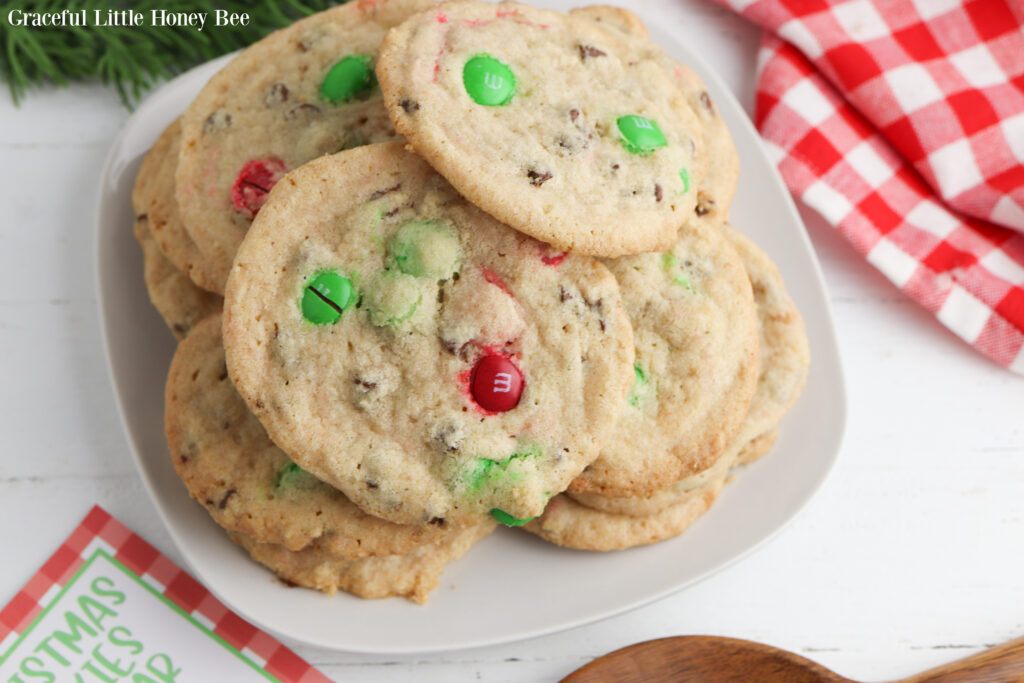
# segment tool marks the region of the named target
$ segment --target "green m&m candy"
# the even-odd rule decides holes
[[[436,221],[410,221],[399,227],[388,241],[387,247],[389,267],[394,266],[402,273],[416,277],[426,277],[436,279],[445,279],[451,276],[459,267],[461,249],[457,235],[452,227],[444,223]]]
[[[507,104],[515,94],[516,82],[514,74],[508,66],[499,60],[488,55],[479,55],[467,61],[463,70],[463,82],[467,93],[475,103],[487,106],[499,106]]]
[[[423,299],[424,289],[424,282],[407,274],[391,271],[384,271],[369,280],[364,288],[365,296],[363,305],[369,311],[371,323],[380,327],[388,326],[393,327],[399,326],[412,318]]]
[[[516,518],[497,508],[495,508],[490,511],[491,516],[500,523],[506,526],[520,526],[524,525],[535,518],[531,517],[523,519]]]
[[[300,466],[290,461],[281,467],[276,476],[275,483],[275,488],[281,488],[293,485],[305,476],[310,476]]]
[[[645,155],[656,149],[667,145],[666,139],[655,121],[639,115],[628,115],[617,118],[617,126],[621,135],[622,144],[631,153]]]
[[[633,407],[638,407],[648,392],[648,385],[649,381],[647,373],[639,364],[634,364],[634,381],[626,401]]]
[[[663,270],[672,280],[673,284],[684,288],[694,293],[698,292],[689,275],[672,252],[666,252],[663,257]]]
[[[301,301],[301,310],[305,319],[314,324],[332,324],[339,320],[343,311],[351,305],[354,299],[352,281],[332,269],[319,272],[315,275],[305,289]]]
[[[373,88],[376,83],[375,75],[371,65],[372,55],[348,55],[331,67],[324,78],[320,86],[320,93],[323,98],[333,103],[344,103]]]

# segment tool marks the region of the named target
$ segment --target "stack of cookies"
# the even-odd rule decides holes
[[[521,528],[557,545],[589,550],[622,549],[675,537],[709,508],[734,469],[766,453],[805,380],[809,356],[802,322],[773,263],[727,221],[739,164],[728,132],[697,75],[650,42],[641,21],[625,10],[594,6],[564,14],[513,3],[362,0],[310,17],[251,46],[222,69],[156,142],[139,169],[133,200],[149,295],[179,341],[166,386],[166,432],[171,458],[188,491],[248,554],[289,583],[366,597],[402,595],[423,603],[445,567],[499,525]]]

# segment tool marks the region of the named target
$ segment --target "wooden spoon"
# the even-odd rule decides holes
[[[780,683],[856,683],[808,659],[790,652],[766,645],[739,639],[705,636],[678,636],[638,643],[602,656],[565,677],[562,683],[586,683],[680,681],[707,683],[750,681]],[[1009,681],[1024,681],[1024,638],[1019,638],[968,657],[904,679],[895,683],[1003,683]]]

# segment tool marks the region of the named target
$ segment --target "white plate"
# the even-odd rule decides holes
[[[371,653],[422,653],[481,646],[537,636],[595,621],[639,606],[689,586],[732,563],[778,532],[808,501],[827,476],[840,448],[846,413],[845,388],[830,311],[820,269],[795,208],[742,109],[722,82],[685,47],[653,26],[654,37],[675,56],[693,66],[702,77],[733,134],[744,170],[732,210],[733,223],[760,244],[777,263],[807,323],[813,359],[807,389],[786,422],[771,454],[748,469],[724,490],[719,502],[682,537],[652,546],[615,553],[590,553],[557,548],[523,532],[500,529],[447,569],[428,606],[417,606],[402,599],[363,601],[343,594],[330,598],[313,591],[286,588],[234,546],[200,506],[190,500],[173,469],[163,437],[163,385],[175,342],[149,303],[143,283],[140,251],[133,238],[130,193],[141,158],[163,128],[180,113],[225,59],[214,61],[182,75],[153,94],[128,121],[111,150],[100,185],[97,224],[97,257],[101,312],[111,372],[125,428],[141,474],[175,543],[196,577],[239,614],[267,630],[309,644],[332,649]]]

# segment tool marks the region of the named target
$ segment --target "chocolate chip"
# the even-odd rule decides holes
[[[655,184],[654,189],[654,195],[657,203],[662,201],[662,188],[659,184]]]
[[[593,46],[580,44],[579,46],[580,58],[585,61],[589,57],[593,58],[602,56],[606,56],[607,53]]]
[[[448,452],[454,453],[459,451],[463,443],[465,437],[461,425],[454,423],[446,423],[436,427],[432,435],[434,439],[440,443]]]
[[[309,117],[320,113],[320,108],[314,105],[307,103],[303,103],[291,109],[286,114],[286,118],[293,120],[299,117]]]
[[[526,173],[530,180],[531,186],[540,187],[545,182],[553,177],[550,172],[539,173],[533,170],[530,170]]]
[[[390,187],[385,188],[374,191],[369,197],[368,201],[372,201],[380,197],[384,196],[401,188],[401,182]]]
[[[714,114],[714,106],[712,101],[706,91],[702,91],[699,98],[702,105],[709,113]]]
[[[442,343],[445,349],[450,353],[457,356],[460,346],[457,340],[451,339],[442,339]]]
[[[699,216],[703,216],[709,213],[715,209],[716,203],[712,198],[699,194],[697,204],[695,208],[695,213]]]
[[[223,510],[225,509],[229,500],[232,496],[237,494],[237,490],[234,488],[230,488],[223,497],[218,504],[218,509]]]
[[[418,102],[408,99],[403,99],[398,103],[405,113],[410,114],[420,109],[420,105]]]
[[[320,25],[315,25],[305,30],[297,46],[300,52],[306,52],[310,50],[327,35],[327,31]]]
[[[284,102],[288,99],[289,91],[286,85],[282,83],[275,83],[265,92],[264,101],[265,106],[270,107],[275,106]]]
[[[232,118],[230,114],[223,110],[218,110],[211,113],[204,122],[204,133],[208,133],[227,129],[232,124]]]
[[[365,380],[358,376],[354,376],[353,381],[355,384],[368,390],[371,390],[377,387],[377,383],[371,381]]]

